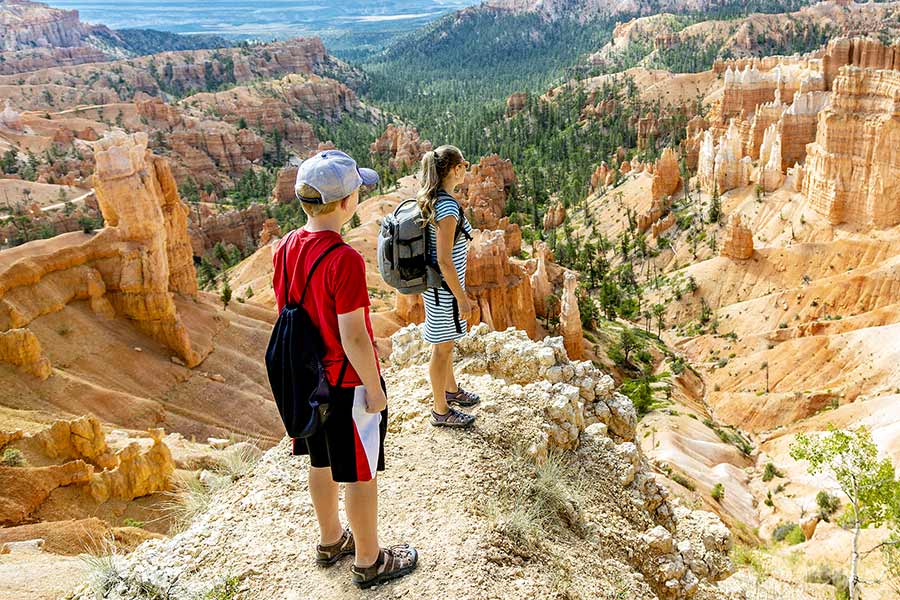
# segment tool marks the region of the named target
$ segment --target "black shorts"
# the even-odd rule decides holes
[[[384,442],[386,434],[388,413],[387,408],[379,414],[366,414],[364,406],[364,386],[356,388],[333,388],[328,406],[327,417],[318,432],[309,438],[293,440],[293,455],[310,455],[310,466],[318,468],[331,467],[333,481],[341,483],[351,483],[373,480],[377,471],[384,471]]]

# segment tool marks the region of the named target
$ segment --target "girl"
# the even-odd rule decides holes
[[[431,424],[440,427],[468,428],[474,423],[475,417],[451,407],[450,403],[465,408],[477,405],[481,400],[478,396],[459,387],[453,372],[452,357],[454,341],[465,335],[472,308],[465,291],[465,279],[469,239],[472,228],[464,216],[457,200],[450,193],[462,183],[469,165],[458,148],[447,144],[423,155],[419,177],[421,187],[417,199],[430,241],[432,263],[438,266],[445,282],[442,288],[427,290],[423,295],[426,318],[424,332],[425,340],[434,345],[430,365],[430,376],[434,399]]]

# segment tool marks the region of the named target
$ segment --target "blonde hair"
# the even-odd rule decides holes
[[[422,218],[422,225],[433,224],[435,219],[435,201],[444,180],[452,168],[464,162],[462,153],[457,147],[450,145],[443,145],[432,151],[427,152],[422,158],[418,177],[421,188],[417,195],[417,202]]]
[[[301,202],[301,206],[308,217],[315,217],[330,214],[336,210],[340,202],[331,202],[326,204],[305,202]],[[295,191],[300,197],[314,199],[321,199],[320,193],[314,188],[304,183],[298,186]]]

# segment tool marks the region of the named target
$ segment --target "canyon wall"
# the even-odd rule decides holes
[[[831,105],[820,113],[816,139],[809,147],[803,182],[803,190],[813,208],[828,218],[832,224],[848,223],[862,226],[889,227],[900,223],[900,137],[900,70],[881,70],[842,67],[835,79]]]
[[[257,80],[276,79],[295,74],[309,76],[323,73],[335,62],[327,54],[320,38],[297,38],[286,41],[252,46],[248,49],[229,48],[164,52],[154,55],[102,63],[67,66],[52,66],[27,73],[0,76],[1,95],[17,105],[37,110],[57,110],[84,105],[96,105],[130,101],[140,92],[154,96],[170,95],[185,96],[194,91],[215,89],[223,85],[230,86],[248,84]]]

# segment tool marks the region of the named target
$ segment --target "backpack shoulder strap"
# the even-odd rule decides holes
[[[453,196],[444,190],[438,191],[438,201],[443,200],[452,200],[456,205],[458,213],[457,224],[454,239],[458,240],[459,236],[463,235],[467,240],[471,241],[472,237],[466,230],[464,226],[464,220],[465,218],[463,209],[461,203]]]
[[[457,200],[457,205],[459,214],[457,226],[456,239],[461,233],[469,241],[473,240],[472,239],[471,235],[467,232],[464,226],[464,220],[465,218],[463,209],[460,203]]]
[[[343,242],[339,242],[330,247],[319,256],[313,264],[308,273],[306,278],[299,305],[303,304],[309,285],[316,270],[322,262],[330,253],[338,248],[347,245]]]
[[[288,276],[288,272],[286,264],[287,260],[287,248],[290,238],[295,233],[292,230],[285,239],[282,245],[282,257],[283,275],[284,297],[284,303],[285,307],[289,303],[290,289],[290,282]]]

